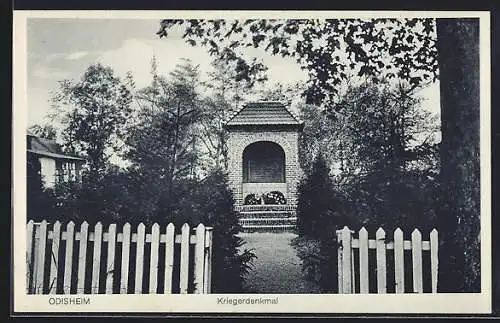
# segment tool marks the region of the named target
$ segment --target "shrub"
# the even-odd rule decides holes
[[[329,169],[321,153],[314,161],[310,172],[299,185],[298,190],[297,222],[299,234],[320,239],[329,236],[330,231],[335,231],[335,227],[344,225],[346,222],[343,216],[342,203],[338,193],[334,189],[333,184],[329,176]]]
[[[241,293],[243,282],[251,267],[252,260],[256,257],[252,250],[245,249],[241,250],[245,242],[237,234],[241,231],[241,227],[238,221],[237,213],[234,209],[234,198],[228,186],[228,179],[226,174],[220,170],[214,170],[210,175],[197,185],[194,193],[191,197],[188,212],[194,212],[198,214],[199,221],[208,226],[213,226],[213,234],[212,289],[214,293]]]
[[[213,292],[224,293],[241,293],[243,281],[250,268],[251,262],[256,256],[251,250],[244,249],[240,251],[244,244],[243,240],[237,236],[241,229],[234,206],[234,199],[227,183],[227,175],[220,171],[215,171],[202,181],[186,180],[174,182],[175,188],[174,202],[167,205],[170,212],[166,212],[167,207],[161,203],[163,196],[156,196],[157,191],[145,191],[141,189],[148,185],[138,182],[138,177],[132,174],[116,170],[112,170],[99,181],[85,180],[81,183],[59,183],[53,188],[40,191],[32,196],[39,198],[31,202],[29,219],[66,222],[72,220],[78,224],[86,220],[92,226],[99,220],[104,225],[111,223],[123,224],[128,221],[133,227],[142,222],[148,226],[155,222],[164,224],[172,222],[178,230],[187,222],[192,228],[200,223],[213,227],[213,239],[212,280]],[[33,202],[46,207],[35,213]]]

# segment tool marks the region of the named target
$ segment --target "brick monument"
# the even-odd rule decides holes
[[[236,209],[242,213],[248,213],[253,225],[258,223],[272,227],[268,217],[276,218],[277,212],[286,212],[288,217],[294,217],[297,203],[297,185],[300,179],[301,173],[298,157],[298,137],[303,128],[303,123],[284,103],[272,101],[248,102],[227,120],[225,126],[229,133],[228,147],[229,165],[229,184],[236,202]],[[252,217],[252,213],[259,212],[260,222]]]

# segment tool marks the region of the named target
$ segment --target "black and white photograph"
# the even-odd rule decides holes
[[[440,301],[447,313],[491,312],[490,201],[489,58],[489,17],[486,12],[448,13],[404,12],[302,12],[259,13],[221,11],[145,12],[40,12],[14,13],[14,191],[18,199],[14,204],[15,296],[20,309],[58,311],[134,311],[136,304],[142,311],[343,312],[370,312],[368,302],[374,312],[441,312]],[[188,299],[194,293],[213,298]],[[180,299],[168,296],[185,294],[183,306]],[[108,299],[117,299],[106,309]]]

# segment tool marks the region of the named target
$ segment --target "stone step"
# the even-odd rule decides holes
[[[248,218],[244,219],[240,219],[240,223],[243,225],[252,224],[258,225],[259,224],[295,224],[296,222],[296,218]]]
[[[260,224],[262,225],[247,225],[243,226],[242,232],[248,233],[255,232],[293,232],[297,229],[295,225],[264,225]]]
[[[295,218],[296,216],[295,212],[270,211],[265,212],[259,211],[254,211],[250,212],[240,212],[239,215],[240,219],[251,218],[267,218],[271,217],[276,218]]]
[[[244,206],[246,207],[239,210],[239,222],[244,232],[275,232],[294,231],[296,227],[297,218],[295,209],[291,209],[290,206],[267,206],[267,210],[264,206]]]

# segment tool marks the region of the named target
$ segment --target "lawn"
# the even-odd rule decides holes
[[[315,283],[308,281],[304,279],[301,270],[301,260],[297,257],[295,249],[290,244],[292,239],[296,237],[296,234],[287,232],[283,233],[241,233],[240,235],[246,242],[243,248],[253,248],[257,258],[253,263],[254,267],[247,278],[244,287],[250,293],[297,294],[320,293],[319,288]]]

